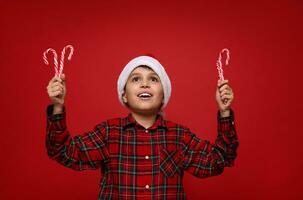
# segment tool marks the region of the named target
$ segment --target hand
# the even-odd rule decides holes
[[[66,96],[66,92],[65,75],[63,74],[61,74],[60,78],[56,76],[53,77],[49,82],[48,87],[47,85],[47,90],[49,97],[54,105],[54,107],[61,107],[62,109],[64,102],[64,97]]]
[[[228,84],[228,80],[222,80],[224,81],[218,80],[216,94],[216,99],[221,115],[229,115],[232,102],[234,98],[234,96],[233,92],[231,88]]]

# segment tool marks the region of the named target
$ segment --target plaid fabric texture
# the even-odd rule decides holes
[[[218,125],[218,135],[216,141],[213,143],[200,139],[186,127],[164,119],[159,114],[155,123],[150,128],[146,129],[135,121],[131,114],[123,118],[110,119],[96,125],[92,130],[76,136],[72,137],[69,132],[66,125],[66,111],[61,114],[52,115],[52,104],[47,107],[47,126],[46,145],[48,156],[64,166],[76,170],[99,169],[101,173],[99,197],[100,200],[117,199],[127,199],[131,200],[140,199],[162,200],[169,199],[186,199],[183,184],[183,176],[184,170],[197,177],[202,178],[218,175],[222,173],[225,167],[229,167],[233,166],[237,155],[236,151],[239,144],[234,123],[234,115],[232,110],[230,117],[221,118],[218,111],[217,117]]]

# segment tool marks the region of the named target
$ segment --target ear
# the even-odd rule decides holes
[[[127,98],[125,93],[122,94],[122,99],[124,103],[127,103]]]

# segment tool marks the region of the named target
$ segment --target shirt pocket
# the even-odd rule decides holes
[[[159,165],[160,170],[165,176],[170,177],[174,176],[176,173],[180,173],[181,169],[181,164],[182,158],[181,151],[177,149],[172,151],[167,150],[166,148],[162,148],[160,151],[160,167]]]

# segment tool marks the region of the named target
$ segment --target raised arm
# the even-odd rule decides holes
[[[186,136],[184,137],[185,147],[183,150],[183,160],[182,164],[184,169],[195,176],[202,178],[218,175],[222,173],[225,167],[229,167],[234,166],[234,162],[237,156],[237,149],[239,144],[234,123],[234,114],[232,110],[230,110],[230,117],[221,117],[218,110],[218,134],[215,143],[212,143],[206,140],[202,140],[188,130]]]
[[[46,145],[48,156],[61,164],[74,170],[97,169],[108,160],[109,154],[106,145],[107,138],[106,131],[104,127],[104,123],[97,125],[93,130],[77,136],[72,137],[67,128],[66,123],[66,111],[64,105],[64,100],[66,93],[65,75],[63,73],[60,78],[55,76],[49,82],[47,88],[47,92],[52,104],[47,107],[47,114]]]
[[[232,102],[234,98],[233,90],[229,85],[227,80],[218,80],[216,92],[216,99],[218,106],[217,121],[218,127],[217,129],[218,133],[217,138],[214,144],[213,144],[208,141],[199,139],[196,135],[190,132],[189,129],[184,139],[185,147],[182,152],[184,155],[183,163],[183,167],[189,172],[198,177],[207,177],[217,175],[222,173],[225,167],[229,167],[233,166],[237,155],[237,149],[239,144],[238,139],[236,132],[234,120],[234,113],[231,107]]]
[[[106,144],[107,138],[106,131],[104,127],[104,122],[98,125],[91,131],[86,132],[83,134],[72,137],[67,129],[66,122],[66,113],[64,108],[61,114],[53,114],[53,105],[49,105],[47,109],[47,122],[46,147],[48,155],[50,158],[65,166],[76,170],[97,169],[101,166],[108,161],[109,155]]]

